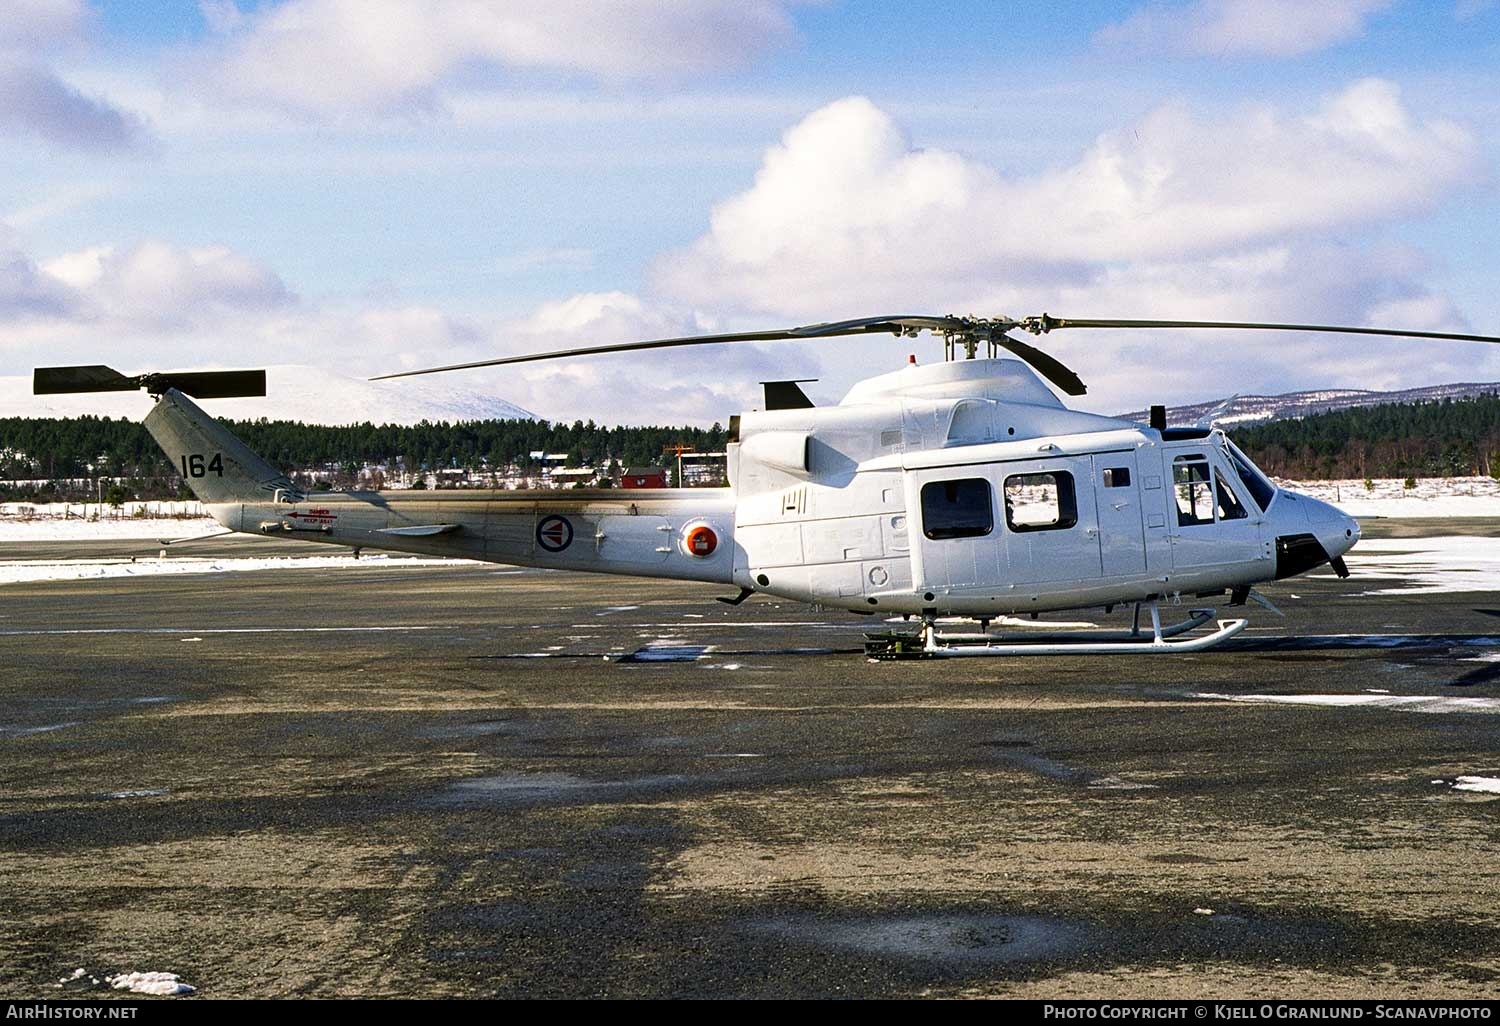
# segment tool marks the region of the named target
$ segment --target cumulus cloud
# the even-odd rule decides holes
[[[1121,22],[1102,29],[1095,40],[1106,45],[1121,45],[1153,53],[1187,54],[1205,56],[1254,56],[1289,57],[1315,52],[1361,36],[1367,19],[1390,5],[1391,0],[1321,0],[1311,4],[1303,0],[1199,0],[1186,4],[1151,3]]]
[[[148,141],[150,135],[140,118],[116,107],[105,98],[87,95],[70,85],[37,58],[39,54],[77,44],[89,13],[82,0],[11,0],[0,9],[0,132],[33,136],[62,147],[100,151],[136,149]]]
[[[1478,173],[1476,146],[1469,132],[1447,121],[1419,121],[1405,108],[1394,85],[1374,79],[1355,83],[1305,115],[1289,116],[1261,107],[1226,118],[1201,118],[1179,106],[1161,108],[1130,129],[1103,136],[1071,166],[1030,178],[1012,178],[954,153],[914,148],[891,117],[864,98],[843,99],[808,116],[767,153],[752,188],[716,206],[707,235],[658,263],[655,280],[667,295],[705,307],[735,307],[795,318],[910,305],[961,307],[1000,284],[1058,286],[1093,280],[1104,265],[1219,255],[1297,233],[1362,224],[1419,208]]]
[[[431,305],[370,299],[308,303],[295,299],[272,271],[224,247],[183,247],[152,239],[127,247],[95,246],[38,263],[12,245],[0,225],[0,318],[4,371],[19,374],[34,366],[105,362],[127,371],[309,363],[354,377],[587,345],[712,331],[716,326],[684,311],[618,292],[582,294],[544,304],[519,319],[458,316]],[[424,379],[412,386],[438,395],[445,389],[487,392],[554,420],[594,419],[602,423],[712,422],[759,403],[759,380],[783,376],[780,360],[749,347],[734,346],[709,357],[682,351],[524,365]],[[315,404],[297,414],[313,421],[323,415]],[[383,411],[371,408],[367,416],[379,420]],[[798,377],[813,366],[803,360]]]
[[[768,152],[752,186],[718,204],[701,239],[660,259],[647,293],[590,292],[543,305],[522,319],[458,317],[435,306],[374,296],[308,304],[297,300],[271,269],[228,249],[148,242],[80,251],[40,263],[16,251],[0,263],[0,317],[9,318],[7,338],[50,363],[99,361],[101,337],[129,353],[129,367],[310,361],[360,375],[471,361],[494,356],[873,314],[959,312],[1389,324],[1393,327],[1463,328],[1462,310],[1424,282],[1433,277],[1420,252],[1375,242],[1381,222],[1432,205],[1480,173],[1475,143],[1466,129],[1413,114],[1390,83],[1366,79],[1298,112],[1251,107],[1216,117],[1171,105],[1090,144],[1073,161],[1040,174],[1012,175],[957,153],[915,147],[892,117],[860,97],[843,100],[808,115]],[[1500,375],[1500,355],[1484,348],[1257,335],[1059,332],[1043,342],[1089,382],[1093,408],[1109,411],[1224,394],[1334,385],[1381,386]],[[834,399],[854,380],[934,351],[924,343],[870,338],[844,344],[735,345],[492,369],[459,378],[548,417],[609,422],[710,421],[758,404],[761,379],[824,377],[811,394]]]
[[[72,315],[79,309],[81,301],[79,296],[64,283],[43,271],[24,253],[12,248],[0,247],[0,323],[11,325],[37,319],[54,319]]]
[[[473,381],[488,383],[496,393],[552,419],[594,418],[600,422],[636,424],[727,421],[728,416],[761,403],[760,381],[791,376],[815,376],[816,364],[806,351],[774,351],[751,345],[727,345],[707,349],[695,347],[553,361],[474,372]],[[581,294],[543,304],[528,317],[495,326],[471,359],[709,333],[721,327],[691,312],[665,303],[617,291]]]
[[[422,109],[437,104],[442,87],[463,75],[503,69],[541,69],[614,79],[676,77],[738,66],[794,36],[784,0],[640,0],[630,3],[597,3],[590,0],[513,0],[501,5],[478,0],[400,0],[373,6],[360,0],[284,0],[249,13],[219,1],[208,8],[210,24],[223,34],[219,44],[204,56],[205,74],[220,93],[235,99],[315,114]]]
[[[843,99],[807,116],[768,151],[752,186],[715,207],[705,236],[659,260],[652,276],[660,294],[696,308],[735,312],[771,326],[870,314],[947,312],[1020,315],[1048,310],[1065,316],[1360,323],[1395,327],[1463,329],[1461,312],[1422,284],[1430,270],[1416,253],[1377,244],[1340,245],[1340,236],[1368,236],[1373,226],[1433,204],[1482,173],[1474,138],[1457,124],[1414,116],[1388,81],[1360,80],[1301,114],[1256,107],[1219,117],[1201,116],[1182,106],[1164,106],[1129,128],[1102,136],[1071,165],[1031,177],[1010,176],[955,153],[914,147],[892,117],[862,98]],[[1398,345],[1391,360],[1365,367],[1380,344],[1300,337],[1063,332],[1044,344],[1078,369],[1109,409],[1161,397],[1162,378],[1146,382],[1145,367],[1173,379],[1177,395],[1355,382],[1396,383],[1414,372],[1471,377],[1480,360],[1500,375],[1500,361],[1471,347]],[[860,340],[861,366],[896,361],[910,344]],[[830,356],[831,377],[846,382],[853,378]],[[1264,358],[1271,352],[1297,352],[1293,364]]]
[[[74,40],[87,20],[88,10],[84,0],[8,0],[0,11],[0,49],[9,50],[47,48]]]
[[[182,247],[158,240],[146,240],[126,248],[98,247],[62,255],[41,265],[48,279],[79,296],[78,311],[89,319],[122,322],[140,327],[167,328],[218,317],[230,311],[264,311],[285,307],[295,300],[279,277],[264,267],[223,246]]]
[[[1213,257],[1108,265],[1086,280],[1054,288],[1025,285],[1001,287],[978,308],[1036,310],[1124,317],[1365,325],[1436,331],[1474,331],[1450,299],[1422,284],[1432,269],[1420,252],[1397,246],[1360,247],[1300,239]],[[1450,381],[1500,378],[1500,353],[1472,344],[1276,332],[1076,330],[1053,333],[1037,343],[1079,371],[1090,388],[1089,407],[1108,413],[1162,401],[1197,401],[1239,392],[1275,393],[1301,388],[1328,387],[1394,388]]]
[[[149,136],[139,118],[115,107],[102,98],[87,96],[70,86],[45,67],[22,61],[9,60],[0,54],[0,130],[37,136],[53,144],[87,150],[129,150],[141,146]]]
[[[347,373],[370,375],[595,345],[709,332],[717,327],[690,312],[623,292],[583,293],[544,303],[523,318],[458,318],[431,306],[372,306],[292,310],[277,318],[240,318],[239,353],[317,352],[319,361]],[[787,376],[787,366],[808,377],[816,366],[806,353],[771,353],[752,346],[726,346],[709,353],[690,349],[560,360],[476,370],[412,380],[433,387],[488,392],[552,420],[594,419],[603,424],[710,423],[760,403],[760,381]]]

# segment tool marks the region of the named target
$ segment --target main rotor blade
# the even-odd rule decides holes
[[[793,337],[806,338],[871,333],[911,334],[923,330],[957,332],[971,330],[979,323],[970,318],[951,316],[911,315],[895,315],[822,323],[791,329]],[[1002,318],[996,325],[998,331],[1013,325],[1013,321]]]
[[[1087,392],[1086,386],[1076,373],[1053,357],[1019,340],[1004,334],[998,334],[992,337],[996,343],[1019,357],[1066,394],[1072,396],[1080,396]]]
[[[368,380],[380,380],[572,357],[701,345],[759,341],[793,341],[835,336],[874,333],[900,334],[925,328],[941,329],[961,327],[964,322],[961,318],[900,315],[816,324],[779,330],[701,335],[584,347],[515,356],[381,375]]]
[[[797,329],[772,331],[693,336],[594,346],[507,357],[375,376],[368,380],[382,380],[446,372],[581,356],[721,343],[791,340],[812,337],[796,334]]]
[[[1155,320],[1090,319],[1055,318],[1045,314],[1021,319],[1017,326],[1038,336],[1062,328],[1167,328],[1298,331],[1351,334],[1500,343],[1500,336],[1348,326],[1247,322]]]

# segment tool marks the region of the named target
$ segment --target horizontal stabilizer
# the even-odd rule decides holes
[[[196,398],[209,399],[267,395],[265,370],[248,370],[156,373],[129,376],[102,365],[65,367],[37,368],[34,372],[34,394],[58,394],[115,391],[129,391],[141,388],[158,395],[171,388]]]
[[[445,534],[458,530],[461,525],[455,524],[439,524],[382,529],[377,533],[407,537],[425,537]]]

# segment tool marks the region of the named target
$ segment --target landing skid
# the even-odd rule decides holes
[[[1195,652],[1208,649],[1241,632],[1249,624],[1247,619],[1218,620],[1215,631],[1192,638],[1179,638],[1205,625],[1214,617],[1215,609],[1194,609],[1186,620],[1166,626],[1161,625],[1159,608],[1152,602],[1149,607],[1151,622],[1150,631],[1142,630],[1138,604],[1132,629],[1123,631],[1055,631],[1030,633],[940,632],[933,620],[927,620],[916,633],[884,632],[866,634],[865,655],[876,660],[1091,654],[1154,654]]]

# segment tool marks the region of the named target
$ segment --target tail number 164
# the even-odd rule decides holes
[[[191,454],[179,456],[183,477],[203,478],[210,474],[223,477],[223,462],[221,453],[214,453],[211,458],[205,464],[205,456],[201,454]]]

